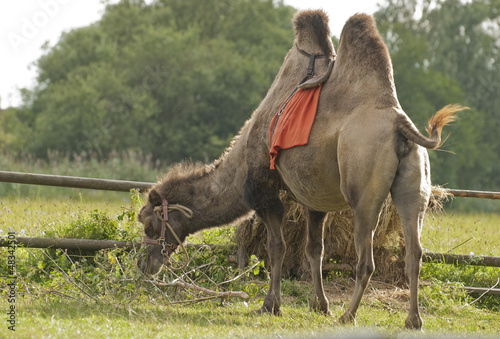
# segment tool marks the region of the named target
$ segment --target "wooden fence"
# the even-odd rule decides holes
[[[97,251],[102,249],[117,248],[121,248],[130,249],[134,248],[138,249],[141,243],[110,240],[76,239],[68,238],[50,238],[28,237],[15,237],[15,241],[18,246],[29,248],[52,248],[76,250],[83,250]],[[423,262],[439,262],[453,264],[465,264],[483,266],[500,267],[500,257],[490,256],[471,255],[425,252],[422,258]],[[0,247],[6,247],[10,245],[11,240],[0,238]]]
[[[128,192],[133,189],[143,192],[154,184],[150,182],[145,182],[89,178],[28,173],[0,171],[0,182],[42,185],[77,188],[116,191]],[[138,248],[141,244],[135,243],[107,240],[72,239],[52,238],[44,238],[16,237],[16,244],[24,247],[31,248],[51,248],[90,250],[97,250],[109,248]],[[471,265],[476,265],[500,267],[500,257],[477,256],[442,253],[432,253],[428,252],[423,255],[423,262],[463,263]],[[490,199],[500,199],[500,192],[477,191],[472,190],[446,189],[453,197],[464,197]],[[486,291],[489,293],[500,294],[500,289],[492,289],[470,288],[471,292],[481,292]],[[6,239],[0,239],[0,247],[7,246],[11,242]]]
[[[80,177],[25,173],[18,172],[0,171],[0,182],[4,182],[24,184],[29,184],[88,189],[116,191],[128,192],[132,189],[137,189],[140,191],[145,191],[154,184],[151,182],[144,182],[90,178]],[[492,199],[500,199],[500,192],[494,192],[470,190],[448,189],[446,190],[455,197],[466,197]]]

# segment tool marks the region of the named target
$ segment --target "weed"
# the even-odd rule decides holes
[[[182,273],[164,269],[153,279],[143,276],[136,268],[138,252],[119,249],[102,250],[85,256],[75,256],[61,250],[20,249],[16,251],[19,296],[17,305],[21,321],[19,337],[36,337],[42,329],[48,336],[63,337],[80,332],[102,337],[134,337],[139,329],[150,336],[185,337],[192,336],[241,337],[275,335],[317,336],[338,330],[337,318],[345,311],[345,304],[349,299],[350,279],[338,274],[329,274],[327,291],[340,291],[338,295],[329,297],[334,318],[326,317],[308,311],[308,302],[313,289],[309,282],[282,280],[283,317],[257,316],[251,310],[259,308],[269,286],[269,273],[263,264],[254,257],[250,259],[250,270],[243,272],[228,262],[228,255],[235,253],[234,227],[214,229],[189,237],[188,242],[193,244],[187,248],[191,260],[189,266]],[[492,268],[424,263],[422,271],[421,306],[427,334],[446,331],[477,333],[499,333],[496,325],[500,320],[498,300],[484,296],[472,304],[478,296],[467,294],[461,286],[492,286],[500,272]],[[141,204],[140,196],[136,191],[128,208],[109,208],[100,202],[98,210],[94,205],[85,205],[85,199],[63,205],[56,201],[26,200],[15,202],[2,201],[2,211],[11,211],[0,217],[12,219],[10,227],[17,230],[23,227],[32,235],[54,232],[61,236],[76,236],[138,241],[142,235],[142,228],[135,218]],[[368,331],[379,330],[392,334],[398,333],[406,317],[407,297],[398,304],[392,295],[402,291],[387,291],[391,298],[379,298],[367,295],[358,313],[358,328],[342,328],[352,334],[359,329]],[[226,307],[218,300],[180,306],[173,303],[181,301],[196,301],[205,296],[202,292],[167,285],[177,278],[216,291],[239,290],[250,294],[250,299],[243,302],[236,299],[225,300],[230,306]],[[57,210],[56,214],[43,215],[42,203],[49,209]],[[4,249],[0,249],[0,274],[4,269]],[[175,254],[174,259],[184,261],[183,254]],[[0,337],[6,336],[5,328],[0,327]],[[0,287],[7,282],[0,278]]]
[[[433,285],[437,288],[443,287],[443,291],[451,287],[454,291],[453,296],[464,302],[469,303],[479,296],[476,294],[461,294],[460,291],[464,291],[461,287],[467,286],[474,287],[484,287],[488,288],[495,285],[500,274],[500,268],[460,264],[456,265],[451,265],[439,263],[425,263],[422,269],[421,278],[426,281],[431,281]],[[493,310],[500,311],[500,297],[496,295],[483,295],[475,304],[479,307]]]

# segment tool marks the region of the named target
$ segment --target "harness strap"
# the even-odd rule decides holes
[[[309,63],[306,75],[295,88],[281,106],[279,110],[277,118],[275,121],[271,134],[271,140],[274,135],[275,129],[277,125],[279,118],[283,112],[283,111],[288,103],[295,94],[299,88],[299,86],[314,76],[314,68],[316,59],[326,58],[331,59],[330,57],[324,54],[311,54],[303,50],[299,47],[296,42],[295,46],[300,53],[308,57],[309,57]]]
[[[179,245],[187,257],[186,262],[182,266],[177,268],[171,267],[172,270],[181,270],[185,268],[188,264],[190,260],[187,251],[179,238],[176,233],[168,222],[168,213],[172,211],[176,210],[180,212],[188,218],[193,218],[193,211],[187,207],[179,204],[173,204],[169,205],[167,200],[163,197],[162,205],[154,208],[154,210],[161,221],[161,231],[159,239],[143,239],[142,243],[147,244],[158,245],[162,246],[162,255],[168,254],[169,255],[173,253]],[[167,227],[174,237],[178,244],[166,244],[165,237]],[[168,253],[164,253],[166,249],[168,249]],[[163,212],[160,214],[159,212]]]
[[[163,199],[162,204],[162,210],[163,214],[162,216],[161,231],[160,236],[158,239],[158,243],[163,242],[165,241],[166,225],[168,221],[168,201],[165,199]]]
[[[309,57],[311,54],[305,51],[300,48],[299,47],[297,43],[295,45],[298,51],[302,54]],[[312,54],[314,55],[318,58],[330,58],[330,57],[324,54]]]

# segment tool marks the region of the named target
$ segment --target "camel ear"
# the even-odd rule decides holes
[[[149,201],[153,206],[157,206],[162,205],[162,199],[158,191],[154,189],[152,189],[149,193],[148,198]]]

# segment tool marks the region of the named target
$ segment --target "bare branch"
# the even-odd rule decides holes
[[[182,281],[176,280],[175,282],[167,283],[163,282],[159,282],[149,281],[157,286],[166,287],[182,287],[188,289],[197,290],[213,297],[209,299],[217,298],[221,298],[223,299],[231,297],[236,297],[244,299],[248,299],[249,295],[245,292],[241,291],[234,291],[220,292],[205,288],[194,284],[190,284]]]

